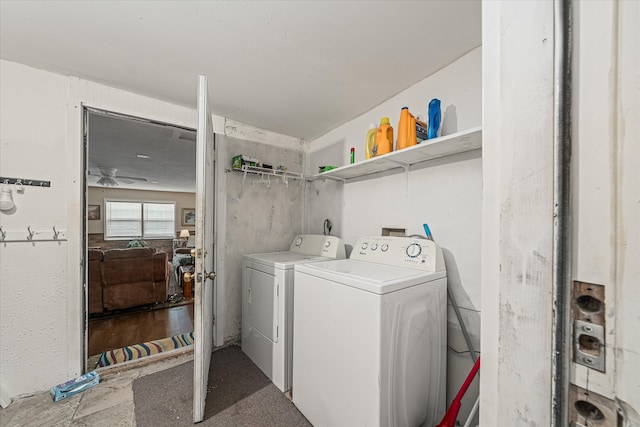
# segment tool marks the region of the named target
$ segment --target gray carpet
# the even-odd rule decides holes
[[[236,345],[212,353],[204,421],[198,425],[213,426],[306,426],[311,425],[284,394],[282,394]],[[136,379],[133,384],[136,423],[138,427],[151,426],[192,426],[193,370],[193,361],[167,370]]]

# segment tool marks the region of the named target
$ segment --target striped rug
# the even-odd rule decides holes
[[[193,332],[186,334],[178,335],[166,338],[129,346],[103,352],[98,360],[96,367],[103,367],[135,359],[140,358],[183,347],[188,346],[193,344],[194,340]]]

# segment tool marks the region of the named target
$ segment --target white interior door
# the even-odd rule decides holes
[[[193,413],[194,423],[202,421],[204,416],[210,362],[213,344],[213,302],[215,275],[213,271],[214,261],[214,227],[215,209],[214,202],[215,198],[214,183],[214,141],[212,119],[210,111],[206,76],[200,75],[198,82],[198,100],[197,104],[198,116],[196,159],[196,191],[195,272],[194,335],[195,339],[194,358],[194,408]]]

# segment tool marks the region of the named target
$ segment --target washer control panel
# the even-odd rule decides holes
[[[445,265],[442,250],[436,243],[431,240],[415,238],[391,236],[377,236],[375,237],[366,237],[360,238],[354,246],[350,259],[362,260],[382,264],[418,269],[423,271],[434,272],[445,271]]]
[[[342,239],[334,236],[314,235],[297,235],[294,239],[290,247],[289,251],[308,255],[321,256],[337,259],[341,259],[346,258],[345,247]]]

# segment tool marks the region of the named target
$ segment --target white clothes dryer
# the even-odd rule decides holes
[[[333,259],[345,258],[345,247],[341,239],[335,236],[313,235],[299,235],[293,241],[288,251],[246,255],[243,259],[242,278],[242,350],[281,391],[285,392],[291,389],[292,367],[292,348],[294,273],[294,265]]]
[[[367,237],[357,241],[349,259],[320,262],[295,266],[293,365],[292,401],[314,426],[434,426],[444,416],[446,400],[446,317],[447,307],[446,272],[441,248],[430,240],[399,237]]]

